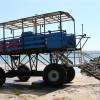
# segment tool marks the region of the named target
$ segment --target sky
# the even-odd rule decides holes
[[[22,18],[35,15],[38,14],[38,15],[41,14],[56,11],[63,11],[68,12],[75,18],[76,24],[76,33],[81,34],[81,24],[84,24],[84,33],[91,37],[87,43],[84,48],[84,50],[100,50],[100,45],[99,47],[100,39],[100,0],[0,0],[0,22],[5,22],[11,20]]]

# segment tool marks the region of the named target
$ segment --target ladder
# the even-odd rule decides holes
[[[100,80],[100,62],[99,61],[94,63],[88,62],[90,63],[86,63],[73,65],[73,62],[69,59],[67,59],[69,58],[65,56],[64,53],[60,52],[57,52],[52,55],[56,55],[57,59],[58,57],[59,59],[60,60],[67,65],[69,65],[69,67],[75,67],[75,66],[83,70],[88,73],[92,76],[99,80]],[[91,56],[86,53],[85,53],[82,55],[90,59],[91,58],[93,58]],[[98,66],[99,66],[99,67],[98,68]]]
[[[90,74],[92,76],[99,80],[100,80],[100,68],[97,67],[98,64],[100,67],[100,65],[97,61],[96,63],[86,63],[82,65],[79,65],[78,68],[79,68]]]

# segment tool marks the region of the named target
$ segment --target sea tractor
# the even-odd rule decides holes
[[[75,30],[75,20],[68,12],[58,11],[56,12],[48,13],[29,17],[11,21],[0,23],[0,74],[0,86],[2,86],[5,82],[7,77],[8,78],[18,77],[19,80],[24,82],[28,81],[31,76],[37,77],[39,76],[43,77],[43,79],[46,84],[50,86],[60,86],[67,83],[71,82],[74,79],[75,75],[75,71],[74,67],[78,67],[82,68],[84,67],[80,67],[83,58],[81,56],[82,52],[81,52],[83,47],[87,41],[89,37],[86,37],[86,34],[78,35],[76,35]],[[79,63],[77,63],[77,62],[79,58]],[[85,39],[83,43],[82,40]]]

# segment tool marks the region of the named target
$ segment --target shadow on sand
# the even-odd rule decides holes
[[[70,85],[64,85],[60,87],[57,87],[53,88],[55,87],[50,87],[45,84],[43,83],[45,82],[38,82],[40,83],[36,82],[32,83],[31,85],[22,83],[20,85],[19,81],[17,84],[11,83],[5,83],[5,85],[4,86],[0,88],[0,93],[7,94],[12,94],[16,95],[25,94],[33,94],[39,96],[41,96],[49,93],[54,92],[58,90],[66,88],[72,86]]]

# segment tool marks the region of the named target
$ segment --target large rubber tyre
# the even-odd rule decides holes
[[[64,64],[63,66],[66,70],[66,78],[64,83],[70,83],[75,77],[75,71],[73,67],[66,67]]]
[[[25,82],[29,80],[30,76],[24,76],[25,74],[30,73],[30,70],[26,65],[22,64],[18,67],[17,71],[19,75],[16,77],[18,77],[20,81]]]
[[[54,86],[52,87],[56,86],[59,86],[63,85],[66,77],[66,72],[64,68],[65,67],[60,66],[62,65],[56,64],[51,64],[47,66],[46,67],[44,70],[43,76],[43,80],[50,86]]]
[[[0,86],[1,86],[5,83],[6,79],[5,71],[1,68],[0,69]]]

